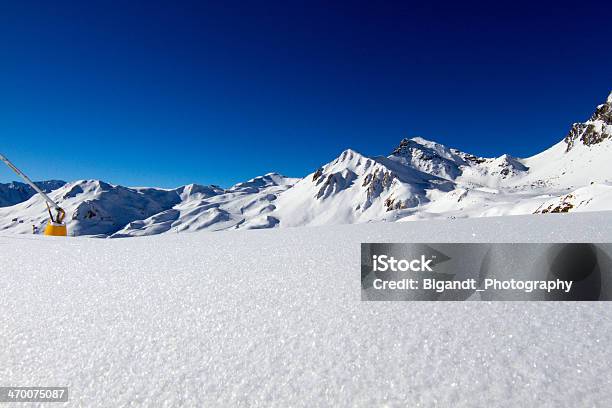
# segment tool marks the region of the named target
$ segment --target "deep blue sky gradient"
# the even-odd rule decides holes
[[[612,41],[611,6],[581,1],[572,6],[539,2],[437,2],[433,5],[405,2],[238,2],[116,1],[54,2],[13,1],[0,4],[0,149],[35,179],[61,178],[66,179],[95,178],[126,185],[153,185],[171,187],[193,182],[226,186],[274,170],[290,176],[304,176],[349,147],[368,155],[388,154],[401,138],[419,135],[481,156],[496,156],[506,152],[516,156],[530,156],[561,140],[573,122],[586,119],[612,88]],[[5,168],[0,168],[0,182],[16,178]]]

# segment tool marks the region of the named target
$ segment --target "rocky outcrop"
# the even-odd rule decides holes
[[[328,175],[324,178],[320,178],[318,184],[323,184],[317,193],[316,198],[319,199],[327,197],[333,194],[343,190],[347,188],[357,177],[355,173],[349,170],[344,170],[346,171],[333,173]]]
[[[595,112],[588,121],[581,123],[574,123],[564,140],[567,145],[566,151],[569,152],[578,142],[582,142],[584,145],[589,146],[600,143],[607,139],[612,139],[612,92],[604,104],[598,106]]]
[[[460,155],[440,144],[417,137],[410,139],[403,139],[397,148],[395,148],[389,158],[410,166],[425,173],[430,174],[447,179],[455,179],[461,172],[460,167],[464,162]]]
[[[383,191],[388,190],[395,178],[393,172],[376,169],[375,171],[366,175],[361,186],[366,188],[366,199],[362,207],[364,210],[370,207],[373,201],[381,195]]]

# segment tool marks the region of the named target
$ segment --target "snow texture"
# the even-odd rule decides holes
[[[384,406],[609,407],[612,402],[612,310],[608,303],[500,302],[486,303],[360,302],[360,242],[612,242],[612,212],[594,212],[401,223],[390,223],[187,234],[172,234],[121,240],[63,239],[4,234],[0,238],[0,384],[70,386],[70,406],[104,407],[133,406]]]

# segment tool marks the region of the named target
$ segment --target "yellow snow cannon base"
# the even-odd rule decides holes
[[[67,236],[67,231],[66,224],[64,223],[57,223],[50,221],[49,221],[44,231],[44,235],[47,236]]]

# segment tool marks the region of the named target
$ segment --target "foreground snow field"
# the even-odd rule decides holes
[[[118,240],[76,238],[60,239],[4,234],[0,238],[0,386],[69,386],[71,406],[124,406],[130,404],[152,406],[400,406],[610,406],[612,399],[612,304],[606,303],[360,302],[360,242],[608,242],[612,241],[612,212],[538,215],[461,220],[334,226],[307,228],[166,235]]]

